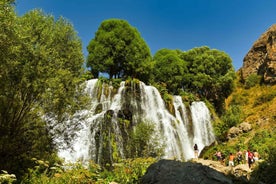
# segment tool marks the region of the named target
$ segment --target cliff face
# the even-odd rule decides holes
[[[274,84],[276,84],[276,24],[275,24],[269,28],[266,32],[261,35],[259,39],[255,42],[245,57],[243,61],[243,65],[241,69],[241,77],[244,81],[249,75],[254,74],[260,75],[262,76],[265,83]]]

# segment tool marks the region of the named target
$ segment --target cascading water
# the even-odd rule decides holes
[[[108,162],[113,162],[112,151],[113,151],[110,139],[116,142],[116,154],[121,158],[125,158],[125,149],[127,141],[125,139],[127,132],[120,122],[118,121],[119,117],[130,119],[133,127],[141,122],[149,122],[154,124],[156,135],[162,138],[160,140],[164,146],[164,158],[172,158],[180,160],[187,160],[193,158],[193,146],[196,142],[200,150],[214,142],[215,138],[212,129],[209,111],[204,102],[193,102],[189,108],[185,107],[180,96],[173,96],[173,109],[174,113],[170,113],[166,108],[165,104],[158,90],[152,86],[148,86],[141,82],[137,85],[125,86],[125,82],[121,82],[120,86],[116,94],[112,96],[113,87],[109,85],[100,86],[97,79],[87,80],[86,91],[91,96],[91,108],[87,110],[83,110],[76,114],[73,118],[69,120],[62,126],[63,130],[61,135],[57,135],[54,139],[59,146],[59,155],[69,162],[83,161],[85,163],[92,159],[101,165],[103,157],[108,157]],[[105,140],[109,143],[104,143]]]

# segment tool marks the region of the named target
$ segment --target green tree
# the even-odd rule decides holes
[[[235,72],[233,67],[231,58],[224,52],[204,46],[205,47],[195,48],[183,53],[181,57],[188,63],[188,67],[189,71],[186,77],[187,81],[185,83],[184,88],[189,90],[194,93],[198,94],[199,96],[207,98],[209,101],[213,102],[217,110],[222,110],[224,105],[225,98],[229,96],[233,90],[234,86]]]
[[[138,31],[134,27],[130,26],[128,22],[124,20],[114,19],[110,19],[102,22],[100,26],[95,35],[95,38],[91,40],[87,48],[89,53],[87,61],[87,66],[90,67],[92,72],[94,76],[97,76],[98,72],[108,73],[110,78],[128,77],[129,76],[134,77],[146,82],[149,75],[150,69],[150,63],[151,59],[150,50],[145,42],[141,37]]]
[[[130,135],[130,142],[128,145],[129,151],[132,158],[145,157],[161,157],[164,153],[164,146],[162,143],[162,139],[163,138],[158,135],[154,134],[155,130],[155,125],[151,123],[147,122],[140,122],[135,126]]]
[[[62,18],[55,21],[53,17],[45,14],[38,10],[32,11],[21,17],[17,17],[11,4],[5,1],[4,6],[0,6],[1,13],[0,14],[1,21],[0,36],[1,52],[0,57],[1,61],[0,66],[0,81],[1,85],[0,94],[0,131],[1,135],[0,140],[0,162],[1,168],[20,176],[24,170],[32,164],[31,158],[35,157],[47,160],[51,160],[55,150],[44,119],[42,119],[43,115],[48,115],[53,114],[55,118],[62,122],[66,113],[71,113],[80,108],[81,104],[77,104],[81,97],[80,78],[83,72],[82,66],[84,61],[82,53],[81,42],[70,23]]]
[[[176,94],[178,89],[183,87],[182,86],[184,81],[184,75],[187,71],[187,67],[186,64],[179,56],[181,52],[176,50],[162,49],[157,52],[153,58],[154,62],[154,66],[153,73],[154,81],[158,83],[165,83],[167,84],[167,88],[170,93]]]

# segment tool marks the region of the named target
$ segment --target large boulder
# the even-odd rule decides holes
[[[229,140],[236,137],[240,134],[242,133],[246,133],[252,130],[252,125],[250,123],[245,122],[241,123],[238,127],[234,127],[236,126],[230,128],[228,131],[227,135],[227,139]]]
[[[200,163],[186,162],[181,162],[173,160],[161,160],[156,163],[152,164],[148,169],[144,176],[142,177],[141,182],[143,184],[200,184],[220,184],[222,183],[227,184],[231,184],[233,183],[231,179],[227,177],[222,173],[214,169],[204,165]]]
[[[241,73],[241,77],[244,81],[249,75],[253,74],[261,75],[265,83],[274,84],[276,84],[276,24],[273,24],[267,31],[261,35],[259,39],[254,43],[252,47],[249,51],[244,58],[242,68],[240,69]]]
[[[244,133],[246,133],[252,130],[252,125],[250,123],[244,122],[239,125],[239,129]]]
[[[231,139],[237,137],[241,132],[242,134],[242,130],[240,128],[233,126],[235,127],[231,127],[228,132],[227,137],[227,139]]]

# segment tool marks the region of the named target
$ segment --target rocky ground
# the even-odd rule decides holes
[[[227,166],[217,161],[199,159],[195,159],[188,162],[182,162],[174,160],[161,160],[158,162],[151,165],[148,169],[146,173],[143,177],[141,183],[146,184],[185,184],[183,183],[192,184],[216,184],[223,183],[227,184],[238,183],[247,183],[250,178],[250,174],[252,171],[247,164],[241,164],[234,167]]]

